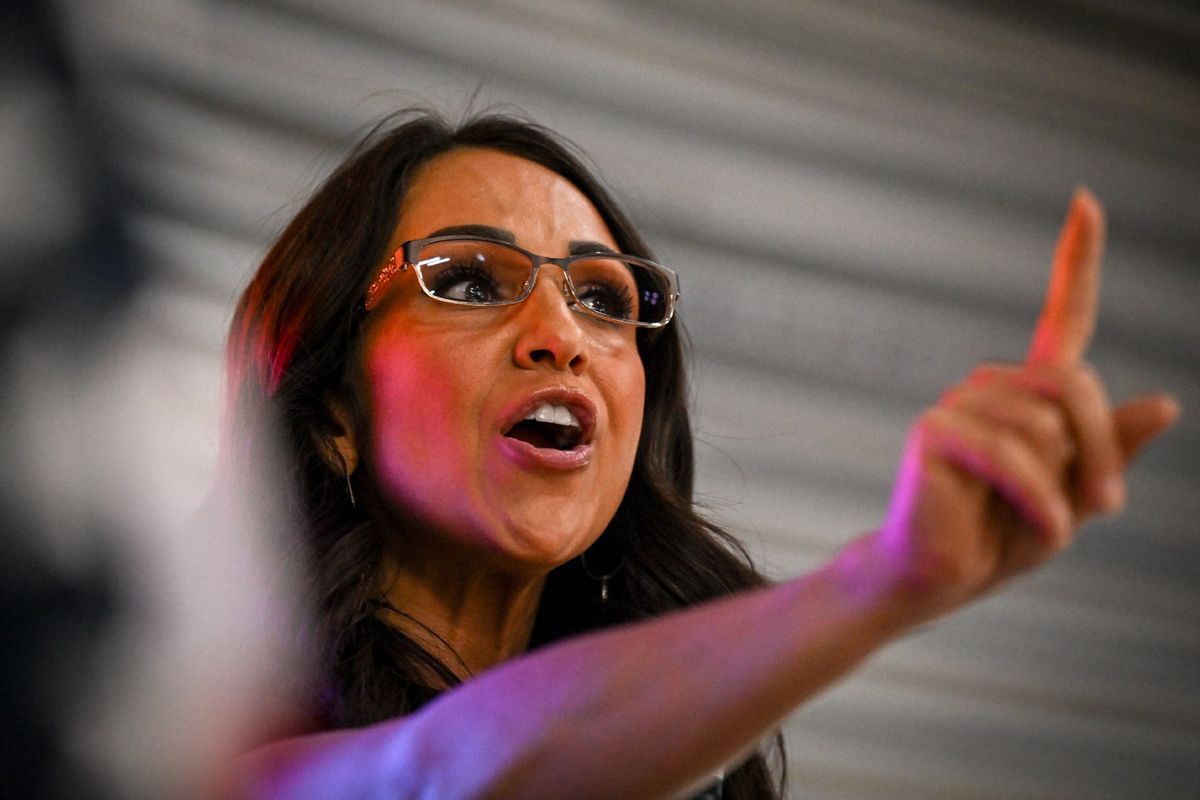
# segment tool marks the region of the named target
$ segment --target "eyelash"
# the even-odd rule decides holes
[[[435,294],[441,294],[447,287],[464,282],[479,282],[487,285],[492,292],[496,293],[497,285],[495,281],[487,271],[471,264],[453,264],[439,272],[431,288]]]
[[[625,285],[598,284],[608,294],[614,307],[610,311],[612,315],[627,318],[631,316],[634,305],[634,297]],[[581,293],[581,302],[589,292],[585,290]]]

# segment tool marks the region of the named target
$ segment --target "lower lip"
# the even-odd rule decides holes
[[[559,471],[568,471],[583,468],[590,463],[592,452],[591,444],[581,444],[570,450],[558,450],[550,448],[540,448],[521,440],[508,437],[501,437],[501,447],[508,456],[522,466],[530,468],[540,468]]]

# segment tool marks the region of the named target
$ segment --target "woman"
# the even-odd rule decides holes
[[[693,511],[691,445],[673,274],[658,265],[630,223],[568,148],[541,128],[510,119],[484,116],[455,129],[427,115],[376,133],[328,180],[277,241],[239,304],[230,343],[234,460],[251,470],[272,429],[280,433],[293,480],[272,514],[297,513],[318,597],[321,684],[314,707],[315,733],[276,742],[251,758],[252,792],[284,797],[668,797],[702,788],[724,768],[724,797],[771,797],[779,793],[756,746],[795,707],[892,638],[962,604],[1066,547],[1083,517],[1120,508],[1127,461],[1177,415],[1171,399],[1154,395],[1111,410],[1099,380],[1081,361],[1094,319],[1102,229],[1100,206],[1082,191],[1073,202],[1056,261],[1049,299],[1026,364],[982,366],[919,419],[910,437],[887,519],[814,574],[768,588],[732,540]]]

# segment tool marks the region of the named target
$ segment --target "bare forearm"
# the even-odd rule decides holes
[[[318,742],[300,740],[274,746],[265,796],[410,797],[561,797],[566,789],[572,797],[666,796],[729,761],[776,726],[787,712],[841,675],[912,621],[889,601],[891,594],[874,584],[870,567],[853,545],[832,563],[808,577],[647,622],[573,640],[500,666],[439,699],[416,716]]]
[[[520,741],[527,749],[507,763],[499,782],[514,797],[560,797],[566,785],[573,797],[666,797],[732,759],[777,726],[789,711],[843,674],[903,628],[904,622],[883,605],[857,569],[846,565],[849,555],[802,579],[640,625],[573,642],[537,658],[515,662],[496,675],[487,710],[497,740]],[[507,702],[524,689],[531,689],[523,705]],[[453,737],[451,726],[438,726]],[[463,695],[464,708],[474,705]]]

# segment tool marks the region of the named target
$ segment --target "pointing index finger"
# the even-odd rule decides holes
[[[1105,225],[1103,209],[1098,200],[1086,189],[1080,187],[1075,193],[1056,248],[1046,299],[1033,336],[1027,358],[1028,363],[1070,364],[1081,361],[1094,330],[1098,306],[1100,263],[1103,250]]]

